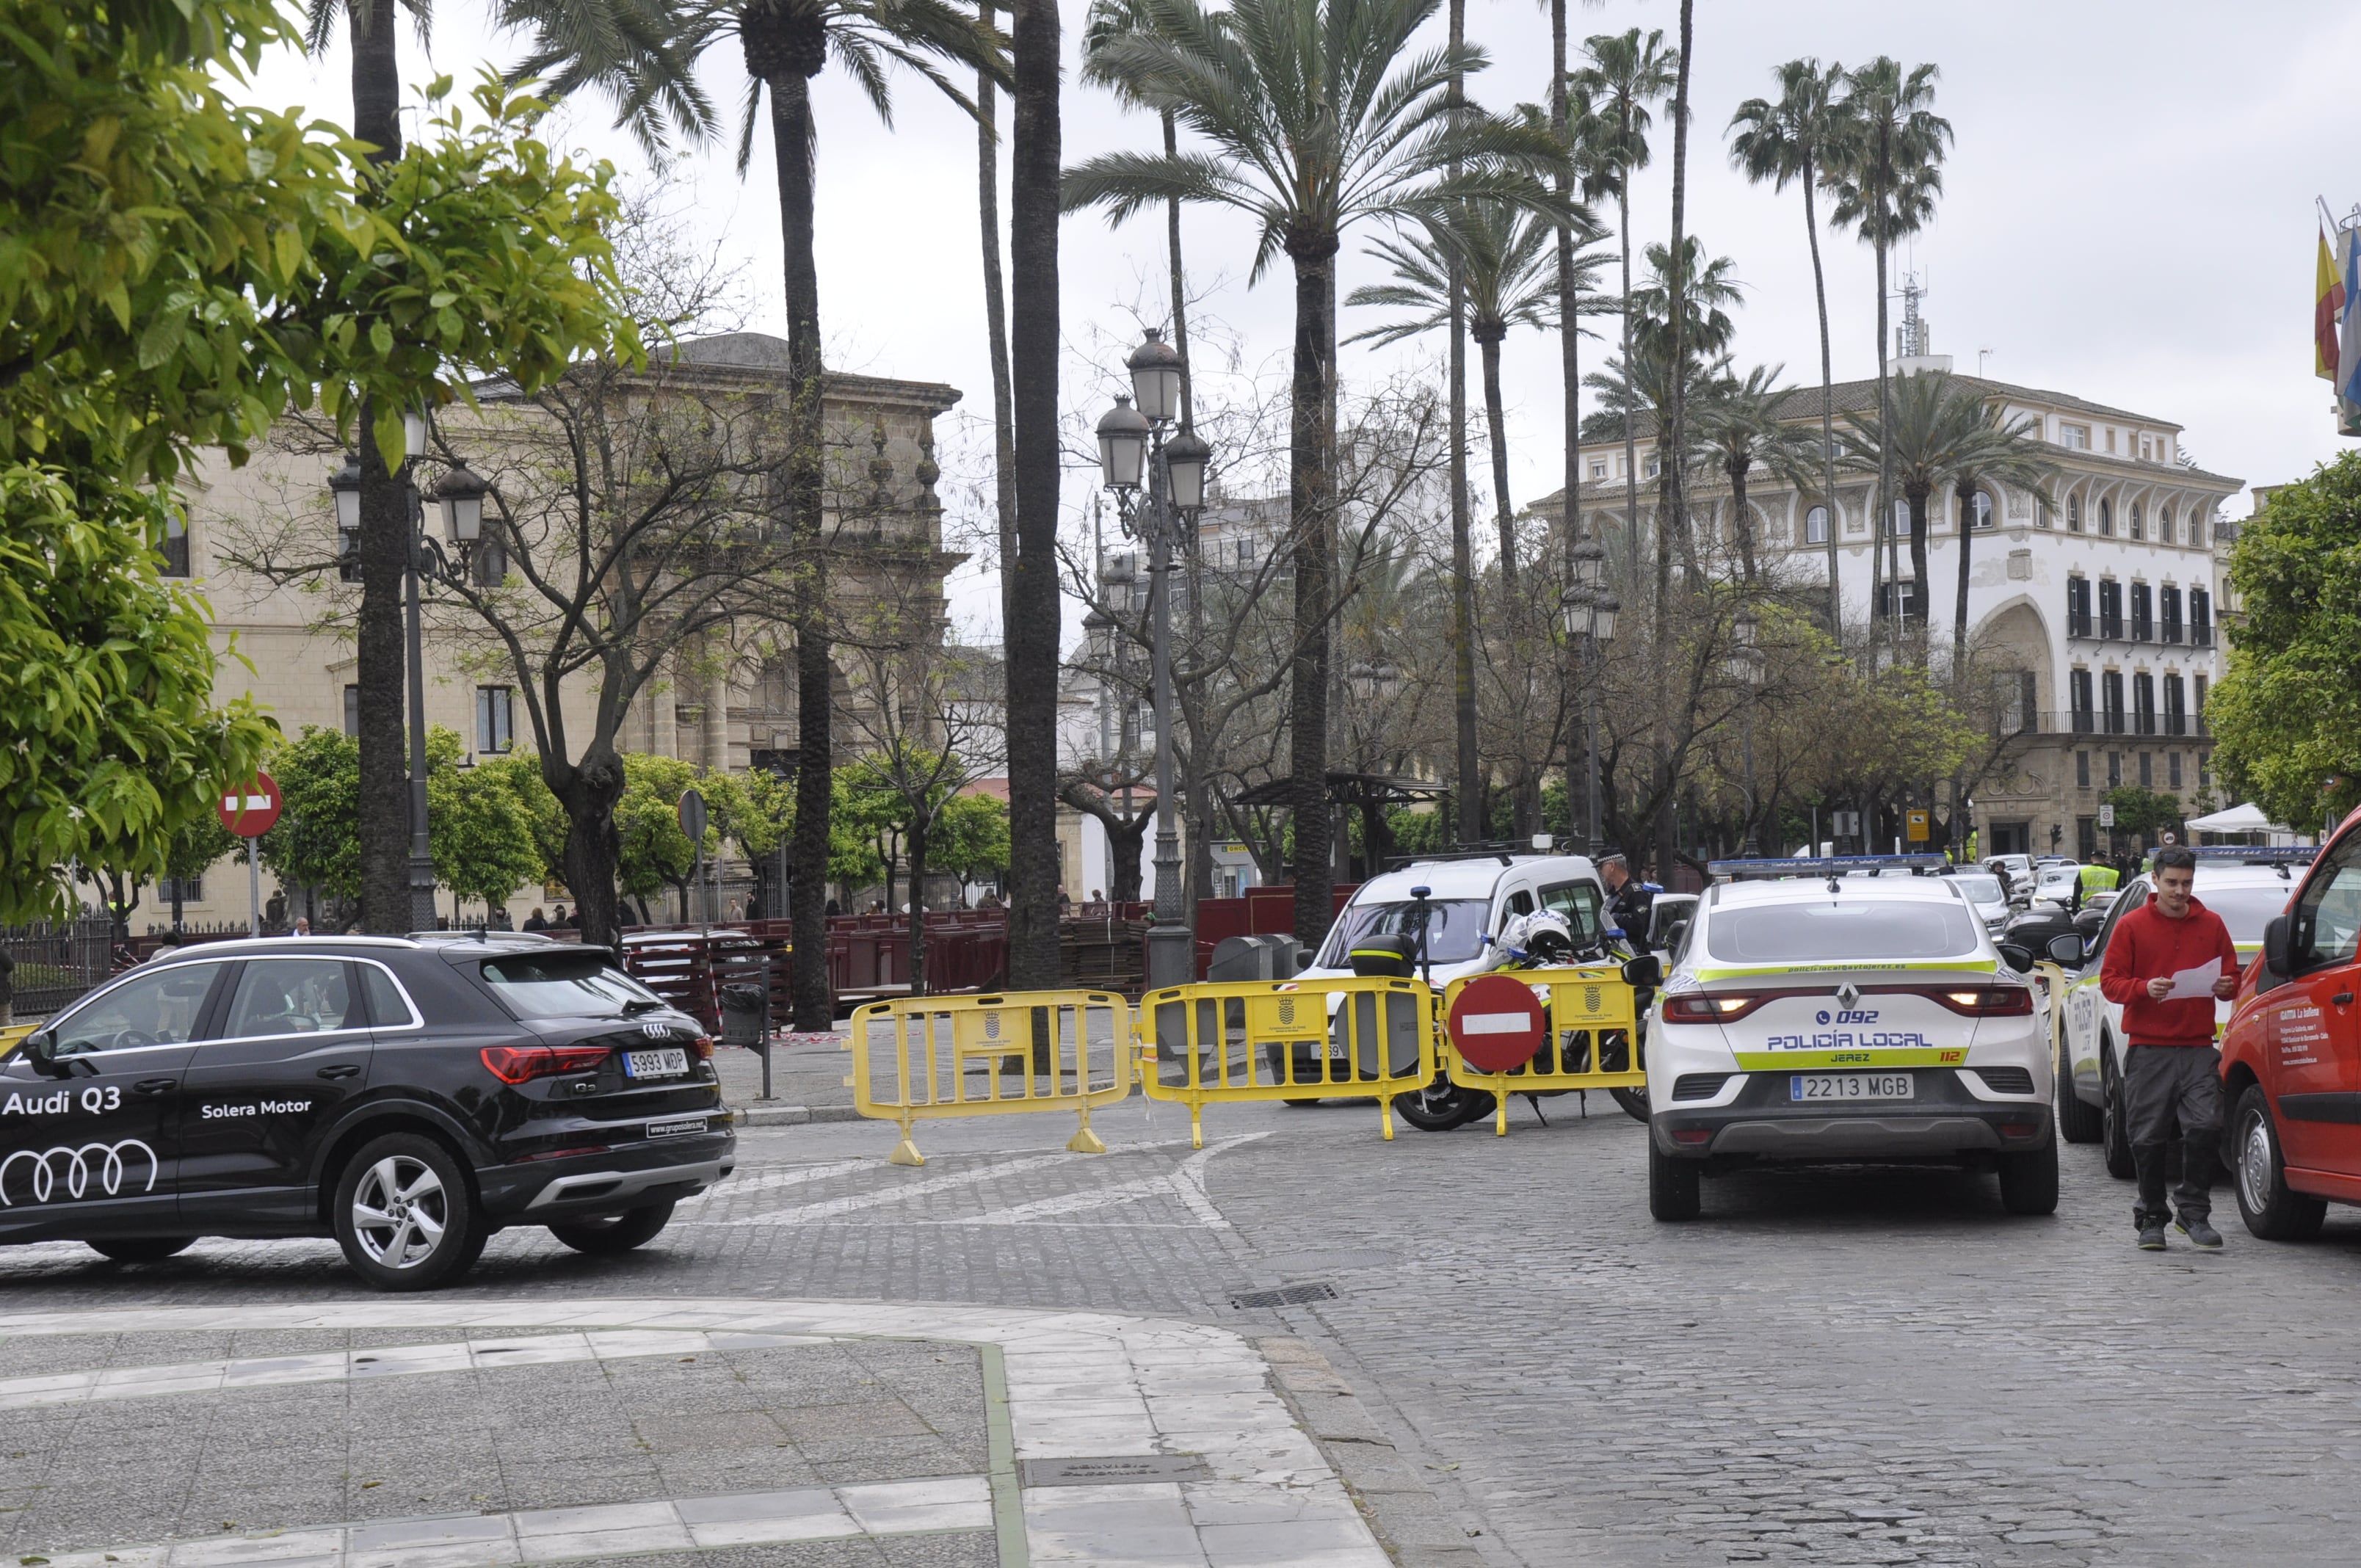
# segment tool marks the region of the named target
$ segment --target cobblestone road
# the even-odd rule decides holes
[[[2224,1255],[2141,1255],[2131,1247],[2127,1187],[2105,1177],[2092,1149],[2066,1150],[2066,1197],[2055,1220],[2007,1218],[1989,1179],[1898,1171],[1762,1176],[1710,1183],[1699,1224],[1658,1227],[1645,1215],[1642,1128],[1599,1102],[1587,1121],[1557,1100],[1544,1129],[1520,1104],[1505,1142],[1480,1129],[1380,1142],[1370,1107],[1222,1108],[1207,1115],[1208,1151],[1192,1155],[1183,1117],[1135,1102],[1096,1119],[1114,1153],[1066,1156],[1062,1118],[942,1124],[923,1129],[924,1170],[885,1167],[888,1128],[835,1124],[749,1133],[741,1173],[640,1255],[578,1258],[533,1232],[500,1236],[461,1299],[680,1295],[949,1301],[1159,1314],[1307,1339],[1341,1369],[1487,1561],[1537,1565],[1581,1563],[2352,1563],[2352,1460],[2361,1437],[2361,1218],[2337,1212],[2318,1245],[2272,1247],[2231,1226]],[[0,1252],[0,1310],[363,1298],[326,1244],[207,1244],[163,1266],[118,1266],[70,1245]],[[1234,1294],[1281,1285],[1328,1286],[1335,1294],[1295,1307],[1239,1310]]]

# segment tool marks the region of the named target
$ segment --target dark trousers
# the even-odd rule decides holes
[[[2177,1122],[2182,1143],[2181,1179],[2172,1196],[2182,1219],[2210,1215],[2210,1194],[2224,1116],[2219,1051],[2212,1047],[2134,1046],[2128,1050],[2125,1071],[2124,1105],[2126,1130],[2136,1165],[2138,1194],[2134,1220],[2163,1223],[2172,1212],[2166,1207],[2167,1152]]]

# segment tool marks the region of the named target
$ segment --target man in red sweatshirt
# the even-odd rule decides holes
[[[2154,896],[2147,904],[2120,918],[2108,940],[2100,988],[2108,1001],[2122,1005],[2127,1046],[2122,1106],[2136,1169],[2138,1194],[2135,1220],[2142,1250],[2165,1250],[2167,1143],[2177,1114],[2183,1146],[2182,1179],[2175,1193],[2180,1230],[2200,1249],[2219,1249],[2223,1240],[2210,1223],[2210,1193],[2224,1113],[2220,1059],[2215,1045],[2215,999],[2235,995],[2240,963],[2223,921],[2193,898],[2194,855],[2183,848],[2167,848],[2157,852],[2153,869]],[[2177,973],[2202,966],[2218,959],[2222,970],[2207,994],[2166,1001]]]

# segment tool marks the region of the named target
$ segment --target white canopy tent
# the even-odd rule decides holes
[[[2260,842],[2269,844],[2293,844],[2301,837],[2287,827],[2270,822],[2264,810],[2251,803],[2245,803],[2206,816],[2188,819],[2185,826],[2191,833],[2244,842]]]

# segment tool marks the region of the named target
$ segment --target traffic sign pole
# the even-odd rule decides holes
[[[261,936],[258,839],[279,821],[284,803],[273,779],[266,773],[258,773],[250,781],[222,795],[216,816],[227,829],[245,840],[249,871],[250,900],[250,935]]]
[[[247,854],[249,869],[250,894],[250,935],[258,938],[261,935],[258,862],[258,858],[254,842],[249,839],[247,845]]]

